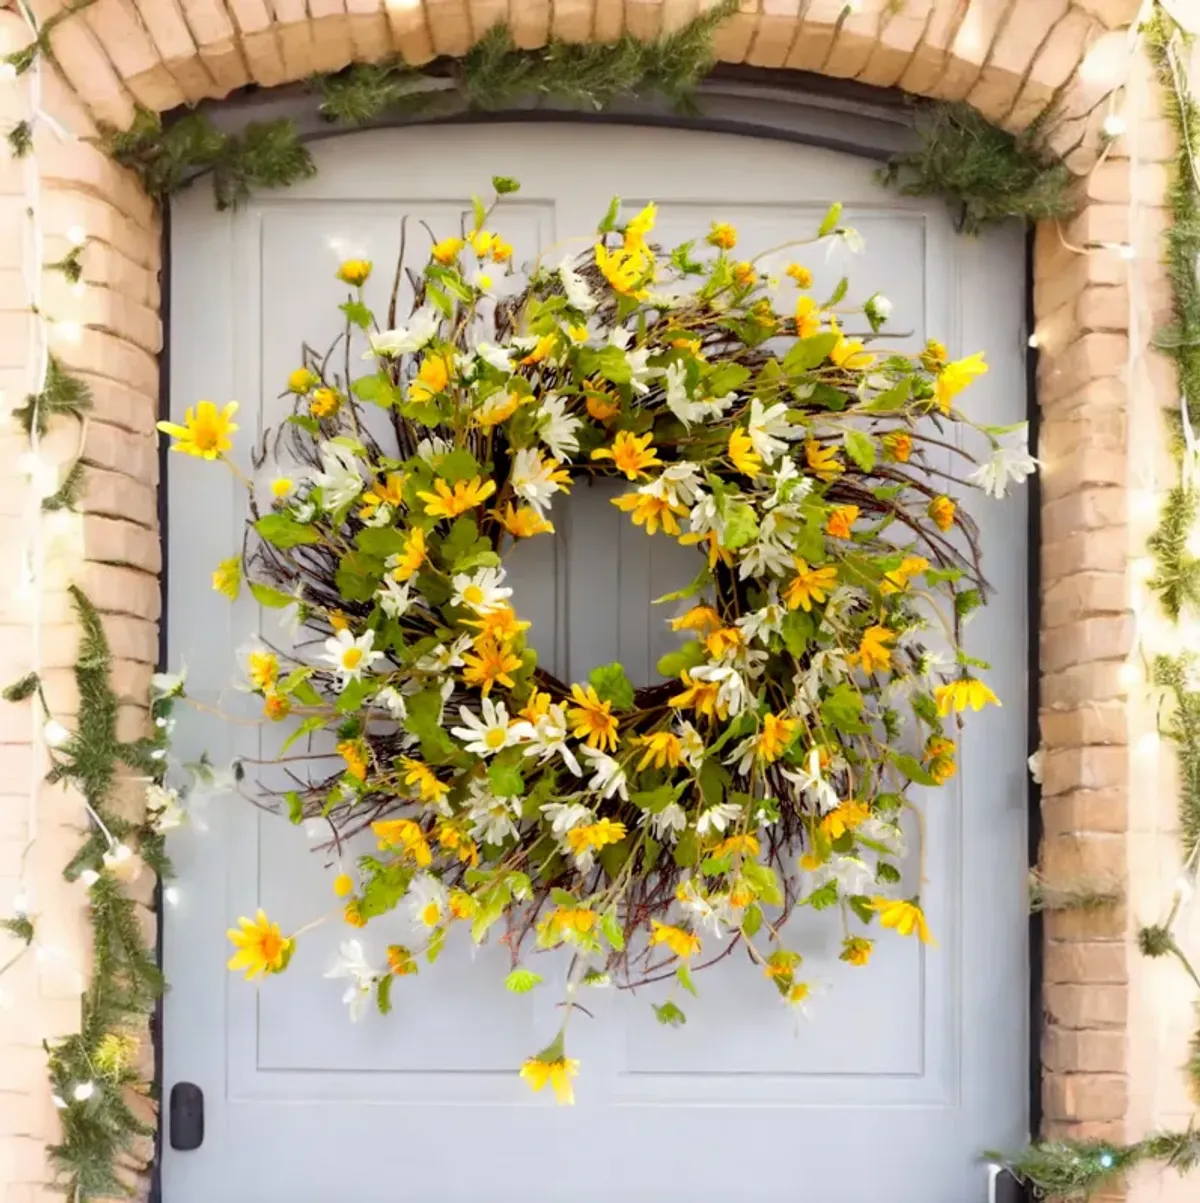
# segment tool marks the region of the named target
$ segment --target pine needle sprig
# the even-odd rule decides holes
[[[79,418],[93,407],[91,393],[87,384],[65,370],[59,360],[52,354],[48,357],[46,375],[40,393],[27,395],[25,404],[12,410],[13,418],[27,435],[32,433],[36,421],[38,436],[46,436],[51,418],[65,416]]]
[[[252,188],[277,188],[286,187],[315,174],[316,168],[310,153],[300,140],[293,122],[285,118],[273,121],[249,123],[241,135],[227,137],[223,153],[214,164],[213,185],[217,208],[221,210],[235,207],[249,197]]]

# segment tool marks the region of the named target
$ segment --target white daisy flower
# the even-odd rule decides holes
[[[729,802],[720,802],[708,807],[701,812],[696,824],[697,833],[702,836],[708,835],[714,832],[723,834],[731,823],[742,814],[742,809],[739,805]]]
[[[628,788],[625,774],[618,762],[602,751],[585,746],[580,749],[581,753],[590,763],[593,774],[588,783],[589,790],[599,793],[603,799],[610,799],[615,795],[628,802]]]
[[[449,895],[442,883],[428,873],[420,873],[412,878],[406,897],[410,904],[410,911],[413,921],[427,928],[436,927],[445,913]]]
[[[568,301],[572,307],[584,313],[591,313],[596,307],[597,303],[583,277],[572,268],[570,255],[561,260],[558,270],[558,274]]]
[[[387,331],[368,334],[370,349],[362,358],[369,359],[379,356],[394,357],[419,350],[427,344],[438,332],[440,319],[436,311],[426,306],[412,313],[407,326]]]
[[[569,730],[564,708],[561,704],[552,704],[532,728],[533,735],[524,755],[538,757],[540,764],[558,755],[575,776],[582,776],[582,770],[574,753],[566,741]]]
[[[510,746],[533,738],[533,727],[525,721],[511,722],[505,704],[485,697],[481,701],[481,716],[477,716],[467,707],[460,707],[460,715],[464,726],[451,728],[451,734],[463,742],[466,751],[481,756],[488,757]]]
[[[660,369],[649,367],[648,362],[650,351],[649,347],[627,352],[626,357],[631,373],[630,386],[635,394],[645,394],[649,392],[649,382],[659,375]]]
[[[513,593],[513,589],[501,587],[506,575],[503,569],[498,567],[486,567],[469,574],[457,574],[452,579],[453,593],[451,599],[453,605],[466,607],[478,614],[485,614],[504,606]]]
[[[727,710],[731,717],[739,715],[753,700],[740,673],[731,666],[706,664],[692,670],[692,678],[718,684],[717,705]]]
[[[450,647],[440,643],[416,661],[413,667],[420,672],[441,675],[453,668],[464,666],[462,655],[471,645],[472,637],[468,634],[460,636]]]
[[[800,437],[804,428],[790,423],[788,419],[789,409],[783,401],[764,409],[762,401],[756,397],[752,399],[747,431],[755,450],[767,464],[773,464],[787,449],[788,443]]]
[[[407,716],[406,702],[402,694],[394,686],[387,686],[376,694],[374,699],[375,705],[384,707],[393,719],[401,723]]]
[[[741,630],[746,642],[758,641],[764,646],[768,645],[772,635],[780,634],[782,622],[787,613],[784,606],[779,602],[773,588],[766,605],[738,619],[735,625]]]
[[[650,826],[654,838],[660,842],[669,843],[675,843],[678,835],[687,828],[687,815],[681,806],[675,802],[671,802],[656,814],[650,816]]]
[[[412,603],[411,587],[407,584],[400,585],[392,576],[385,576],[382,587],[375,594],[375,599],[389,618],[397,620],[407,612]]]
[[[178,828],[185,821],[186,813],[182,805],[178,791],[173,788],[165,788],[157,784],[152,784],[147,787],[145,795],[146,810],[155,831],[160,834]]]
[[[1009,436],[1007,444],[1003,443],[996,446],[989,460],[973,471],[968,478],[987,494],[998,499],[1003,498],[1010,482],[1020,484],[1038,468],[1038,461],[1028,452],[1028,425],[1022,422],[1019,429]]]
[[[593,812],[587,807],[578,803],[558,803],[545,803],[541,808],[541,813],[551,822],[553,835],[560,837],[579,824],[591,820]]]
[[[793,559],[791,550],[785,545],[773,539],[759,538],[743,550],[738,576],[740,580],[755,579],[786,574],[791,571]]]
[[[579,451],[577,431],[583,424],[582,420],[566,411],[566,399],[557,394],[549,393],[544,398],[538,411],[539,421],[538,437],[558,460],[567,460]]]
[[[318,446],[323,470],[312,474],[313,483],[320,488],[323,508],[327,510],[336,510],[352,501],[362,490],[364,485],[354,453],[347,445],[323,440]]]
[[[814,801],[823,814],[839,806],[839,796],[821,773],[820,750],[814,747],[810,750],[807,762],[807,769],[793,770],[783,769],[783,776],[804,791],[807,798]]]
[[[556,459],[544,457],[538,448],[527,448],[518,451],[513,460],[510,478],[515,493],[525,501],[543,517],[553,495],[562,489],[560,483],[551,478],[560,466]]]
[[[151,690],[153,697],[164,697],[181,696],[184,690],[187,670],[185,666],[181,665],[180,671],[176,673],[156,673],[152,675],[150,683]]]
[[[509,351],[505,348],[489,342],[485,341],[477,344],[474,349],[475,356],[494,369],[507,373],[511,373],[513,365]]]
[[[381,974],[371,967],[366,960],[362,945],[356,938],[341,942],[339,949],[339,958],[332,968],[324,975],[327,979],[345,980],[349,983],[341,1001],[348,1006],[351,1021],[356,1022],[362,1017],[370,1002],[372,991]]]
[[[521,798],[498,798],[489,791],[484,783],[472,781],[470,794],[467,800],[470,806],[468,817],[472,825],[470,834],[473,838],[487,844],[498,845],[508,838],[516,836],[518,832],[517,823],[521,814]]]
[[[374,632],[369,629],[356,639],[348,629],[343,629],[325,641],[325,653],[321,658],[334,666],[339,679],[337,687],[340,692],[350,681],[361,679],[363,673],[369,671],[376,661],[384,658],[383,653],[373,650]]]
[[[645,485],[638,488],[637,492],[662,499],[675,506],[681,505],[690,506],[699,496],[699,468],[694,464],[689,462],[669,464],[656,479]]]
[[[683,720],[678,724],[677,731],[681,741],[684,761],[692,768],[698,769],[707,751],[707,746],[703,738],[690,721]]]
[[[433,466],[452,449],[452,444],[439,436],[430,436],[420,440],[417,445],[416,452],[421,459]]]

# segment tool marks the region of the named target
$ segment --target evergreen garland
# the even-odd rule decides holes
[[[29,70],[40,55],[51,57],[50,36],[56,26],[75,14],[89,7],[95,0],[71,0],[63,8],[52,14],[38,24],[35,37],[28,45],[6,55],[0,60],[12,67],[18,76]]]
[[[1045,114],[1017,136],[989,123],[977,110],[962,102],[921,105],[917,117],[917,131],[922,143],[919,149],[893,156],[881,173],[882,182],[899,190],[904,196],[941,197],[956,215],[959,230],[974,235],[987,226],[1013,218],[1028,222],[1071,215],[1073,204],[1069,191],[1073,176],[1064,162],[1045,144],[1043,131]]]

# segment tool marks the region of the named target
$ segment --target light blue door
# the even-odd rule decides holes
[[[685,1028],[667,1031],[654,1020],[654,990],[594,995],[593,1020],[572,1025],[572,1053],[583,1061],[576,1108],[556,1108],[517,1080],[517,1066],[556,1026],[553,989],[518,997],[504,993],[505,951],[459,945],[395,994],[396,1012],[348,1023],[337,984],[321,978],[346,930],[334,924],[305,938],[288,973],[256,990],[226,972],[225,927],[260,904],[288,930],[309,921],[329,900],[329,871],[299,830],[235,797],[209,806],[207,832],[185,831],[176,842],[180,903],[166,915],[165,1086],[190,1080],[205,1091],[207,1134],[199,1150],[164,1153],[165,1203],[399,1203],[703,1203],[728,1197],[851,1203],[983,1203],[987,1187],[978,1152],[1023,1138],[1027,1096],[1024,711],[1026,626],[1024,513],[1021,497],[977,510],[995,601],[970,624],[970,651],[995,665],[989,679],[1006,704],[967,728],[958,776],[926,808],[926,903],[938,946],[883,940],[868,970],[839,963],[840,934],[825,916],[796,917],[794,938],[820,988],[802,1017],[782,1007],[741,955],[704,974]],[[241,400],[242,448],[285,412],[276,397],[304,339],[318,347],[330,341],[333,268],[350,251],[390,265],[404,213],[449,230],[494,172],[518,176],[523,190],[497,223],[522,261],[552,243],[588,234],[615,190],[633,207],[655,198],[664,245],[704,231],[712,218],[735,222],[748,256],[810,231],[834,198],[867,241],[861,260],[811,261],[819,292],[849,270],[852,299],[884,291],[912,348],[936,335],[957,355],[983,349],[992,368],[967,401],[977,419],[998,424],[1024,417],[1022,243],[1018,232],[961,239],[939,205],[897,199],[875,184],[870,164],[830,152],[728,135],[609,126],[520,124],[411,129],[349,136],[318,144],[316,179],[220,215],[202,188],[181,197],[172,210],[171,397],[175,416],[200,397]],[[525,548],[511,570],[544,660],[568,679],[617,657],[646,682],[672,638],[648,600],[693,575],[688,556],[647,538],[606,503],[607,487],[580,488],[553,516],[560,535]],[[211,567],[241,545],[240,498],[228,475],[180,456],[170,463],[170,662],[186,661],[193,692],[231,699],[234,664],[222,655],[267,621],[247,602],[231,607],[208,587]],[[183,718],[182,752],[270,753],[240,732]],[[373,924],[361,937],[378,957],[388,934]]]

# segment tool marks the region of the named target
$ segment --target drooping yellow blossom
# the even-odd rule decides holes
[[[298,395],[303,395],[320,384],[321,380],[320,376],[307,367],[301,367],[294,370],[289,374],[287,385],[289,391]]]
[[[515,508],[512,502],[507,502],[503,512],[496,510],[491,511],[506,531],[516,538],[530,538],[541,533],[554,533],[554,526],[532,507]]]
[[[843,942],[843,948],[840,954],[839,959],[853,966],[860,967],[867,965],[874,947],[874,941],[863,937],[846,937]]]
[[[986,704],[1001,705],[999,699],[987,685],[978,679],[963,676],[949,684],[938,686],[934,692],[939,715],[945,716],[952,711],[961,712],[969,707],[977,712]]]
[[[680,737],[670,730],[661,730],[637,738],[645,750],[637,767],[639,772],[651,765],[656,768],[676,767],[682,762],[683,748]]]
[[[682,960],[690,959],[701,951],[700,937],[681,928],[651,919],[652,930],[649,940],[650,947],[664,946],[677,957]]]
[[[795,317],[797,336],[802,339],[813,337],[821,331],[822,323],[820,307],[812,297],[802,294],[798,299],[796,308]]]
[[[619,294],[642,300],[647,299],[648,291],[643,285],[652,275],[654,259],[642,248],[609,250],[598,242],[594,250],[596,265],[613,290]]]
[[[336,897],[343,898],[347,897],[354,891],[354,883],[352,878],[348,874],[341,872],[334,879],[332,888]]]
[[[835,566],[810,567],[803,558],[796,557],[794,561],[797,574],[785,587],[782,596],[789,610],[801,608],[807,612],[811,611],[814,602],[821,603],[825,602],[829,591],[835,587],[837,578],[837,570]]]
[[[546,360],[554,349],[557,341],[557,332],[551,332],[541,336],[533,348],[520,360],[521,366],[533,366]]]
[[[927,506],[927,512],[941,531],[948,532],[954,523],[956,508],[955,503],[949,498],[945,496],[937,496]]]
[[[548,714],[553,699],[549,693],[533,688],[523,708],[517,712],[519,717],[536,726],[539,721]]]
[[[237,950],[226,966],[232,971],[245,970],[246,980],[251,980],[262,974],[277,974],[285,968],[294,948],[294,940],[283,936],[277,924],[270,922],[264,911],[259,908],[253,920],[243,917],[238,920],[239,928],[228,930],[227,936]]]
[[[619,431],[611,448],[601,448],[593,451],[591,456],[593,460],[609,459],[613,461],[616,468],[630,480],[634,480],[648,476],[646,468],[662,466],[656,451],[652,445],[652,432],[637,436],[628,431]]]
[[[772,763],[780,757],[789,746],[795,733],[797,720],[789,716],[767,713],[763,718],[755,743],[755,753],[758,759],[765,763]]]
[[[937,374],[946,363],[948,356],[948,351],[944,344],[934,339],[929,339],[919,357],[920,361],[927,371]]]
[[[687,515],[686,507],[673,504],[665,498],[643,493],[630,493],[611,499],[611,503],[624,512],[631,512],[634,524],[645,528],[647,534],[652,536],[657,533],[660,525],[665,533],[674,536],[679,536],[681,529],[677,518]]]
[[[771,980],[786,986],[791,982],[796,968],[802,963],[802,955],[792,950],[784,949],[777,949],[767,959],[763,970],[766,977]]]
[[[813,282],[813,277],[811,272],[808,268],[796,263],[790,263],[787,267],[785,273],[787,276],[795,281],[799,288],[803,289],[807,289],[811,287]]]
[[[449,791],[449,786],[438,779],[432,769],[419,760],[408,757],[401,757],[401,762],[404,772],[404,781],[410,788],[415,786],[422,801],[437,804]]]
[[[346,763],[347,767],[346,772],[360,781],[365,781],[367,773],[366,749],[362,741],[354,739],[340,741],[336,746],[336,750]]]
[[[247,677],[256,690],[269,691],[277,680],[279,668],[278,658],[274,653],[264,649],[254,649],[249,652],[247,659]]]
[[[906,555],[899,566],[886,572],[880,586],[881,594],[888,595],[901,591],[908,587],[911,578],[929,569],[929,562],[925,557],[913,555]]]
[[[487,257],[491,251],[496,237],[494,233],[484,230],[477,229],[469,232],[467,240],[475,254],[481,259]]]
[[[619,400],[609,392],[589,386],[586,396],[586,406],[588,414],[598,422],[608,422],[619,413],[621,408]]]
[[[754,284],[757,279],[757,273],[751,263],[743,261],[733,264],[732,272],[735,283],[740,287],[747,288]]]
[[[829,358],[835,365],[852,371],[863,370],[875,362],[876,356],[865,352],[862,340],[850,340],[844,336],[836,319],[831,319],[831,329],[838,334],[837,341],[829,353]]]
[[[465,245],[462,238],[455,236],[451,236],[434,243],[430,251],[431,257],[441,264],[446,265],[453,263]]]
[[[560,1056],[552,1060],[544,1060],[540,1058],[530,1058],[524,1062],[520,1071],[520,1076],[527,1081],[535,1092],[540,1092],[547,1084],[551,1085],[558,1103],[562,1105],[574,1105],[574,1095],[571,1079],[577,1075],[579,1062],[575,1059]]]
[[[231,600],[236,600],[240,593],[241,577],[241,556],[234,556],[220,562],[212,574],[212,589]]]
[[[920,906],[911,901],[888,899],[877,895],[871,901],[872,908],[879,913],[881,925],[896,930],[900,935],[907,936],[916,934],[922,943],[929,944],[934,943],[923,912]]]
[[[491,394],[474,413],[474,420],[482,428],[489,429],[507,420],[515,414],[521,403],[521,396],[515,392],[498,391]]]
[[[718,659],[744,646],[745,640],[742,630],[735,626],[722,626],[709,634],[705,639],[705,647],[710,657]]]
[[[656,219],[657,207],[654,202],[650,202],[626,224],[624,232],[624,247],[631,249],[645,247],[645,236],[653,229]]]
[[[157,424],[157,429],[175,439],[170,450],[210,460],[218,458],[233,447],[230,435],[240,428],[231,420],[239,407],[238,402],[230,401],[220,411],[212,401],[202,400],[195,407],[186,409],[183,425],[162,421]]]
[[[910,435],[904,432],[892,431],[883,436],[882,443],[885,457],[897,462],[903,463],[908,462],[912,451],[912,440]]]
[[[679,543],[683,546],[705,546],[708,565],[711,571],[719,561],[727,567],[732,567],[733,559],[731,551],[723,546],[716,531],[710,531],[702,533],[689,532],[679,536]]]
[[[326,387],[314,389],[309,402],[309,411],[312,416],[321,419],[331,417],[338,411],[342,399],[340,394],[334,389]]]
[[[381,851],[399,849],[419,867],[426,867],[431,863],[432,853],[428,842],[420,826],[412,819],[397,819],[377,820],[371,824],[371,828],[377,839]],[[428,772],[427,766],[421,765],[421,768]],[[411,762],[406,758],[405,763],[418,763]]]
[[[952,741],[937,735],[931,735],[924,746],[923,759],[927,764],[929,774],[939,786],[955,775],[957,768],[954,758],[955,745]]]
[[[892,653],[887,645],[895,641],[895,633],[881,625],[872,625],[863,632],[857,652],[850,656],[851,661],[860,664],[864,672],[872,672],[890,668],[892,661]]]
[[[831,840],[836,840],[846,833],[854,830],[870,817],[870,811],[866,804],[858,800],[850,799],[841,803],[824,817],[821,822],[821,827]]]
[[[491,246],[491,256],[494,262],[505,262],[512,258],[513,248],[512,244],[503,239],[500,235],[495,234]]]
[[[727,855],[749,857],[756,857],[760,850],[760,843],[757,837],[751,833],[734,834],[721,841],[713,850],[713,856],[722,857]]]
[[[362,913],[360,900],[350,897],[343,908],[343,921],[351,927],[362,928],[367,925],[368,920]]]
[[[409,401],[415,403],[427,402],[447,388],[450,377],[450,361],[446,354],[430,354],[423,359],[415,379],[410,383],[407,395]]]
[[[976,379],[987,372],[988,368],[981,351],[969,357],[945,364],[938,373],[935,385],[935,397],[938,407],[943,414],[949,414],[954,398]]]
[[[837,451],[833,446],[824,447],[814,439],[808,439],[805,444],[805,454],[808,467],[813,474],[827,483],[833,480],[845,470],[839,459]]]
[[[831,511],[827,520],[825,530],[832,537],[848,540],[852,537],[852,527],[860,512],[860,507],[853,505],[837,506]]]
[[[408,581],[417,573],[425,559],[426,551],[425,533],[420,527],[413,527],[406,534],[403,549],[397,559],[395,566],[391,571],[394,578],[401,583]]]
[[[435,517],[454,518],[480,505],[496,491],[496,482],[491,479],[485,481],[477,476],[468,481],[458,479],[452,488],[441,478],[434,480],[434,492],[419,491],[417,496],[426,503],[425,513]]]
[[[361,287],[369,277],[372,269],[371,261],[363,259],[349,259],[342,262],[337,271],[337,278],[352,286]]]
[[[487,697],[494,685],[498,684],[510,689],[514,687],[515,681],[511,674],[521,667],[522,659],[504,644],[492,638],[480,638],[475,641],[473,652],[464,652],[462,658],[464,663],[463,682],[480,687],[482,696]]]
[[[286,718],[291,710],[291,702],[289,697],[273,690],[269,690],[264,694],[263,713],[265,717],[274,722],[279,722]]]
[[[610,751],[616,749],[619,721],[611,712],[611,702],[600,700],[594,686],[573,684],[571,688],[571,697],[576,704],[568,709],[568,718],[573,727],[573,734],[575,738],[584,740],[589,747]]]
[[[476,647],[482,640],[492,640],[499,644],[509,644],[532,625],[529,621],[520,620],[511,606],[506,604],[497,606],[473,620],[464,620],[463,625],[478,629],[479,633],[475,638]]]
[[[673,630],[688,630],[703,634],[719,628],[723,625],[721,617],[713,607],[705,605],[696,605],[680,616],[669,621]]]
[[[574,854],[579,855],[592,851],[597,851],[609,845],[620,842],[628,832],[624,823],[602,818],[593,823],[576,826],[568,830],[565,837],[568,845]]]
[[[731,430],[726,451],[736,470],[752,479],[758,476],[762,469],[763,461],[755,449],[749,433],[740,427],[735,427]]]
[[[396,511],[403,506],[403,492],[407,477],[405,473],[388,473],[385,477],[381,478],[368,490],[362,494],[362,502],[358,514],[359,518],[365,521],[373,517],[381,507],[387,506]]]
[[[674,707],[693,709],[702,716],[724,720],[727,716],[726,707],[719,703],[719,684],[713,681],[693,679],[688,671],[684,670],[681,674],[681,679],[686,689],[670,698],[668,704]]]
[[[548,926],[555,933],[568,931],[584,935],[595,929],[599,919],[596,912],[586,907],[560,907],[555,908],[549,917]]]
[[[475,898],[461,889],[454,889],[449,893],[448,905],[450,913],[454,919],[460,921],[473,918],[478,910],[478,904]]]
[[[478,863],[478,849],[473,839],[458,826],[450,822],[443,822],[438,825],[435,833],[439,846],[454,853],[460,862],[473,866]]]
[[[410,949],[402,945],[395,944],[387,946],[386,953],[389,970],[395,976],[407,976],[417,974],[419,969]]]
[[[737,244],[737,230],[732,224],[725,222],[715,222],[711,223],[710,233],[705,238],[709,244],[722,250],[730,250]]]

